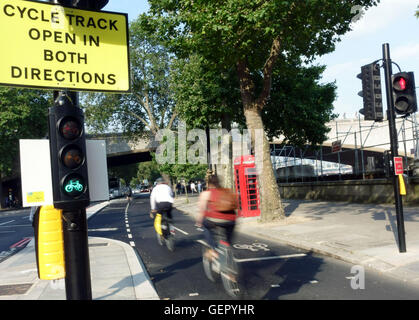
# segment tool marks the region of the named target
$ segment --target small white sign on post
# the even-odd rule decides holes
[[[26,139],[28,140],[20,140],[20,156],[21,170],[22,192],[22,203],[23,207],[47,205],[53,205],[52,181],[50,155],[49,140]],[[96,201],[109,200],[109,195],[108,178],[106,156],[106,145],[104,140],[86,140],[86,151],[89,186],[89,193],[90,201]]]
[[[49,140],[43,139],[45,140],[24,139],[26,140],[20,140],[20,158],[21,170],[22,192],[22,203],[23,207],[47,205],[53,205],[53,200],[52,185]]]
[[[94,201],[109,200],[109,185],[107,168],[106,153],[106,144],[105,140],[86,140],[86,146],[89,187],[89,191],[90,201]]]

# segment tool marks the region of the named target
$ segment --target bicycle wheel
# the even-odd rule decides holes
[[[167,247],[169,251],[173,252],[175,248],[175,242],[173,236],[169,234],[165,240],[166,244]]]
[[[213,261],[207,257],[206,253],[207,249],[204,247],[203,246],[202,253],[203,265],[204,271],[207,277],[210,281],[215,282],[218,278],[219,273],[217,271],[216,273],[216,268],[214,265]]]
[[[156,232],[157,240],[159,245],[162,246],[163,244],[163,240],[161,235]]]
[[[221,272],[221,276],[223,285],[228,295],[235,299],[240,299],[243,293],[240,287],[239,278],[240,273],[239,272],[239,268],[231,252],[230,251],[227,255],[226,265]]]

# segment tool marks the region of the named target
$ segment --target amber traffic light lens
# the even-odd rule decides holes
[[[84,156],[81,150],[77,147],[73,145],[70,145],[65,148],[61,154],[61,158],[62,162],[67,168],[71,169],[75,169],[81,166],[83,163]]]

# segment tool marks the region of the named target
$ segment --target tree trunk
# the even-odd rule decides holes
[[[283,219],[285,216],[277,183],[273,170],[270,154],[270,146],[265,134],[261,113],[269,95],[271,74],[274,61],[271,55],[265,66],[264,75],[264,89],[259,97],[256,100],[255,93],[255,87],[250,70],[246,59],[240,60],[237,64],[237,70],[240,83],[240,89],[242,101],[247,127],[252,136],[252,148],[255,153],[256,166],[258,173],[258,177],[261,213],[260,222],[268,222],[277,219]],[[271,54],[279,50],[279,44],[276,39],[273,45]],[[261,147],[259,138],[255,145],[256,130],[259,130],[262,145]]]
[[[256,155],[256,165],[259,173],[258,177],[260,197],[260,207],[261,211],[260,222],[267,222],[285,218],[284,210],[282,204],[278,186],[274,173],[270,153],[270,144],[263,131],[262,137],[263,144],[261,149],[262,155]],[[246,108],[244,112],[248,129],[252,132],[252,144],[253,150],[256,150],[255,141],[255,129],[264,129],[261,115],[257,107]],[[259,158],[263,161],[258,161]]]
[[[220,171],[222,178],[222,184],[224,188],[234,189],[233,163],[232,154],[232,138],[230,134],[231,128],[231,120],[229,115],[228,114],[224,114],[222,115],[221,124],[222,128],[227,130],[228,134],[227,135],[222,137],[223,144],[224,143],[228,140],[229,155],[228,159],[228,163],[224,164],[221,165],[222,169]]]

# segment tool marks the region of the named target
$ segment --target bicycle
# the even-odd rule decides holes
[[[165,244],[167,247],[169,251],[173,252],[175,248],[175,242],[174,238],[175,232],[169,221],[166,217],[159,213],[156,213],[154,221],[154,227],[156,231],[157,240],[159,244],[159,245],[163,246]]]
[[[216,256],[211,256],[210,252],[211,248],[207,243],[202,243],[204,244],[202,252],[203,266],[205,274],[210,281],[215,282],[221,277],[224,289],[228,295],[235,299],[240,299],[243,293],[240,288],[239,279],[240,274],[238,265],[234,258],[231,246],[225,239],[225,232],[223,228],[216,226],[214,234],[215,240],[217,244],[215,250],[217,254]]]

